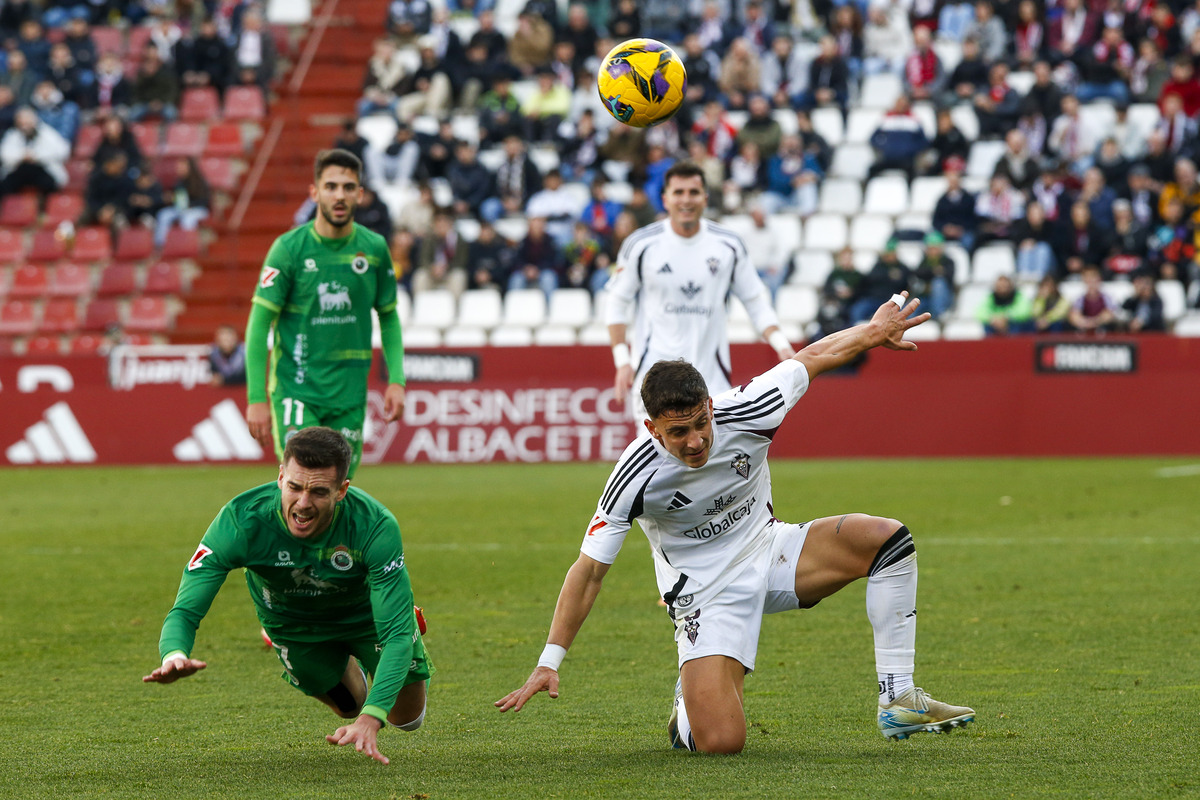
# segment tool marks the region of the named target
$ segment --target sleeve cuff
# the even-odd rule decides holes
[[[385,709],[375,705],[365,705],[360,713],[360,715],[370,716],[379,720],[384,728],[387,726],[387,713]]]

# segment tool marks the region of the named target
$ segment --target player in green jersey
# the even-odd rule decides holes
[[[269,249],[252,302],[245,338],[248,404],[246,416],[251,435],[280,457],[287,438],[297,430],[316,425],[334,428],[350,441],[354,454],[349,475],[352,479],[362,454],[368,375],[372,360],[371,308],[378,313],[383,352],[389,375],[382,414],[387,422],[401,419],[405,399],[401,326],[396,309],[397,288],[388,244],[382,237],[354,222],[355,210],[362,198],[362,162],[348,150],[332,149],[317,154],[310,196],[317,206],[316,219],[279,237]],[[267,334],[274,325],[275,335],[268,376]]]
[[[325,738],[333,745],[349,744],[386,765],[388,759],[378,751],[377,733],[386,723],[405,730],[416,730],[424,720],[427,682],[432,670],[419,629],[398,524],[391,512],[360,489],[350,487],[347,477],[352,448],[340,434],[326,427],[307,428],[289,438],[277,481],[246,491],[224,505],[186,566],[174,605],[165,619],[159,642],[161,665],[142,680],[167,684],[205,668],[207,663],[191,657],[197,629],[230,570],[242,568],[258,617],[285,669],[283,677],[298,689],[328,705],[341,718],[354,720]]]

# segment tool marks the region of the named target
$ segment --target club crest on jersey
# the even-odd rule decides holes
[[[709,257],[707,260],[707,265],[709,270],[712,275],[716,275],[719,269],[719,260],[715,257]]]
[[[702,287],[697,286],[694,282],[690,281],[685,285],[680,287],[680,289],[687,298],[691,299],[696,295],[702,291]]]
[[[318,272],[319,270],[316,263],[314,259],[309,258],[304,260],[304,272]]]
[[[690,643],[694,645],[698,637],[699,623],[698,619],[701,613],[699,609],[691,615],[684,616],[684,631]]]
[[[333,568],[343,572],[349,570],[353,567],[354,563],[353,559],[350,554],[348,548],[343,545],[338,545],[330,558],[330,563]]]
[[[366,273],[370,266],[365,254],[358,252],[355,256],[351,263],[351,267],[354,273],[361,275]]]
[[[734,457],[730,464],[731,468],[744,479],[748,479],[750,470],[750,458],[748,454],[744,453],[737,453]]]

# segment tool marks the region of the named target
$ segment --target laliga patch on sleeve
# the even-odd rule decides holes
[[[280,274],[280,270],[277,269],[270,266],[264,265],[261,275],[261,279],[260,284],[262,288],[268,288],[273,285],[276,277]]]
[[[200,544],[188,563],[187,570],[192,571],[202,566],[203,559],[214,551],[203,544]]]

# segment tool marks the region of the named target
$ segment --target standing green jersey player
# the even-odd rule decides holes
[[[383,763],[389,762],[377,748],[377,732],[386,724],[413,731],[423,723],[431,667],[420,633],[398,525],[391,512],[346,479],[352,452],[347,440],[331,428],[316,427],[297,432],[287,443],[278,480],[240,494],[222,508],[185,568],[175,603],[165,619],[159,642],[160,666],[142,680],[167,684],[205,668],[207,663],[191,658],[196,632],[230,570],[242,568],[259,619],[284,668],[283,677],[295,687],[329,706],[339,717],[355,720],[325,738],[332,744],[350,744]]]
[[[349,151],[334,149],[318,153],[310,195],[317,206],[316,219],[277,238],[268,252],[254,295],[245,337],[248,404],[246,415],[251,436],[280,456],[288,436],[306,427],[327,426],[337,430],[350,441],[354,453],[349,475],[353,477],[362,453],[368,376],[372,361],[371,309],[378,313],[383,352],[390,379],[384,398],[384,419],[392,422],[402,416],[405,395],[401,327],[396,308],[397,289],[388,243],[379,235],[355,223],[353,214],[362,197],[362,162]],[[268,358],[267,336],[274,325],[274,345]]]

